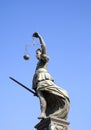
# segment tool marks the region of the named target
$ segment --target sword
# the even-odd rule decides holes
[[[24,88],[35,95],[36,96],[38,95],[33,91],[18,81],[11,77],[9,77],[9,78]]]

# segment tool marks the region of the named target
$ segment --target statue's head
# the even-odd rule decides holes
[[[41,59],[41,55],[42,51],[39,47],[36,51],[36,57],[39,61]]]

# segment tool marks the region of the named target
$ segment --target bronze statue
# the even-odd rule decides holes
[[[54,81],[52,77],[48,72],[47,70],[47,66],[49,59],[49,57],[47,53],[46,52],[46,47],[43,39],[40,34],[39,35],[36,31],[33,35],[33,37],[38,38],[40,42],[41,48],[40,48],[36,50],[36,57],[38,60],[38,61],[35,72],[32,83],[32,87],[35,91],[36,92],[38,97],[39,97],[40,102],[41,112],[40,116],[37,118],[42,119],[49,117],[51,117],[51,116],[63,119],[66,119],[69,111],[70,102],[69,97],[67,93],[67,91],[62,88],[57,86]]]

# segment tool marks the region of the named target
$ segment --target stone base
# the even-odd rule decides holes
[[[52,117],[48,117],[50,118],[47,118],[43,120],[42,120],[34,127],[38,130],[69,130],[68,126],[69,124],[70,123],[65,120],[57,118]]]

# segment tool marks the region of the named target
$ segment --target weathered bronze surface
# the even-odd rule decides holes
[[[40,119],[44,119],[50,117],[54,117],[62,119],[67,119],[67,116],[69,111],[70,101],[67,91],[60,87],[55,84],[54,80],[50,74],[47,69],[47,65],[49,60],[49,57],[47,53],[46,52],[46,47],[43,39],[41,35],[36,32],[33,35],[33,37],[38,38],[41,46],[41,48],[37,49],[36,52],[36,57],[38,60],[38,61],[35,72],[32,83],[32,88],[34,89],[38,96],[40,101],[41,114],[40,115],[38,118]]]

